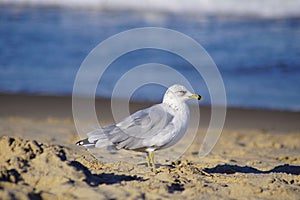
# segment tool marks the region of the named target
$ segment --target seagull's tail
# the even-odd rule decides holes
[[[93,131],[92,131],[87,134],[88,138],[81,140],[76,143],[76,145],[83,146],[87,149],[99,148],[112,146],[113,144],[109,139],[107,135],[107,131],[108,132],[114,127],[110,127],[110,126],[108,127],[102,127],[98,128]]]

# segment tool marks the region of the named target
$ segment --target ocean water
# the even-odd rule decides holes
[[[300,1],[292,0],[288,1],[270,0],[261,1],[255,0],[246,4],[236,0],[200,1],[193,0],[187,1],[174,1],[171,5],[157,1],[150,1],[146,4],[139,1],[99,1],[93,0],[82,2],[70,0],[61,2],[54,0],[22,0],[10,1],[0,0],[0,93],[9,93],[41,94],[60,95],[71,95],[76,74],[81,64],[90,51],[102,41],[115,34],[134,28],[154,26],[169,28],[183,33],[193,38],[203,46],[216,63],[224,81],[227,96],[228,106],[237,107],[274,109],[281,110],[300,111],[300,14],[299,9]],[[100,81],[101,87],[97,91],[97,96],[109,98],[116,82],[125,72],[138,65],[155,62],[164,64],[172,67],[192,80],[194,89],[205,97],[205,104],[210,104],[209,95],[207,90],[200,81],[201,77],[196,76],[189,63],[175,55],[163,51],[147,49],[126,54],[111,64],[104,77]],[[160,101],[165,88],[155,85],[148,85],[137,90],[131,99],[142,101]],[[148,75],[167,77],[163,72]]]

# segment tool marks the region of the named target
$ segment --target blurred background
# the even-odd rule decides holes
[[[52,95],[71,96],[76,73],[84,59],[92,49],[102,41],[115,34],[134,28],[153,26],[165,27],[179,31],[193,38],[203,46],[218,66],[223,78],[227,94],[228,106],[233,107],[274,109],[279,110],[300,111],[300,0],[184,0],[163,1],[153,0],[144,1],[136,0],[125,1],[119,0],[91,0],[85,1],[67,0],[63,1],[53,0],[0,0],[0,93]],[[130,53],[121,57],[110,66],[106,74],[100,81],[101,86],[97,91],[97,96],[109,98],[115,83],[123,73],[137,65],[153,62],[165,64],[177,70],[197,83],[199,77],[194,76],[194,72],[186,61],[171,53],[149,49]],[[146,86],[135,93],[132,99],[136,101],[160,101],[165,88],[154,86]],[[194,84],[194,90],[202,94],[203,86]],[[204,96],[210,95],[204,91]]]

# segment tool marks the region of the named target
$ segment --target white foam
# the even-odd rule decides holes
[[[222,0],[174,0],[170,1],[154,0],[127,0],[129,1],[121,0],[67,0],[0,0],[0,4],[12,4],[20,6],[48,6],[67,7],[85,9],[92,9],[113,11],[124,10],[143,12],[153,12],[166,13],[190,15],[203,16],[233,16],[252,17],[275,18],[300,17],[300,0]]]

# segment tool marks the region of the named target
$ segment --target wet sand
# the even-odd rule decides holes
[[[276,111],[229,108],[224,129],[218,143],[210,154],[204,158],[199,158],[197,154],[210,118],[210,109],[204,106],[200,106],[201,114],[201,122],[198,131],[198,136],[190,147],[180,159],[164,163],[157,163],[158,173],[154,174],[142,163],[135,163],[131,161],[105,162],[94,158],[89,152],[73,144],[79,139],[72,120],[71,98],[61,97],[13,95],[1,94],[0,99],[0,169],[0,198],[5,199],[147,199],[165,199],[169,198],[186,199],[300,199],[300,113]],[[110,110],[110,100],[98,99],[96,103],[97,114],[101,116],[102,124],[108,124],[114,122]],[[131,112],[152,104],[134,103],[130,107]],[[138,157],[143,158],[143,154],[131,154]]]

